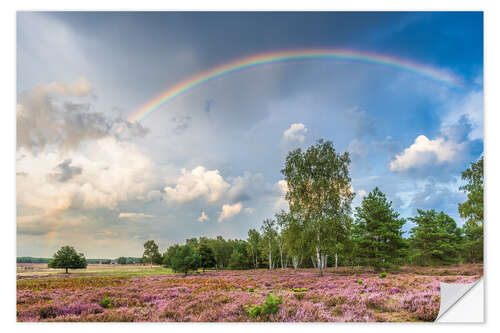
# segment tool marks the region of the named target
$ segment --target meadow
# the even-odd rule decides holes
[[[327,268],[323,277],[318,277],[315,269],[277,269],[201,271],[185,276],[159,266],[125,265],[90,265],[85,269],[71,271],[67,276],[62,269],[48,269],[46,264],[32,264],[32,268],[18,265],[17,284],[17,321],[80,321],[105,322],[158,321],[237,322],[260,321],[285,322],[434,321],[439,311],[440,299],[440,282],[455,283],[471,283],[483,275],[483,265],[474,264],[439,267],[401,267],[383,274],[376,273],[366,267],[349,267]],[[282,298],[275,313],[251,313],[255,306],[264,304],[269,294],[274,295],[274,299]]]

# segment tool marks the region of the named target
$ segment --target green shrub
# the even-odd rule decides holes
[[[254,288],[249,288],[248,291],[250,292],[254,292]]]
[[[265,316],[277,313],[279,309],[279,305],[283,302],[282,296],[276,297],[271,294],[267,294],[266,300],[261,306],[257,305],[250,305],[247,307],[247,311],[250,317],[256,318],[262,315]]]
[[[111,301],[110,297],[106,297],[102,299],[99,303],[103,308],[109,308],[111,305]]]
[[[262,311],[262,307],[258,305],[250,305],[249,307],[248,305],[247,311],[250,317],[255,318],[256,318],[260,315]]]
[[[381,272],[383,273],[380,273],[378,277],[382,279],[383,278],[387,277],[387,273],[385,272]]]
[[[362,280],[358,280],[358,285],[363,285],[363,281]]]

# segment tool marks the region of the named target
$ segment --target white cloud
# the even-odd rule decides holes
[[[223,178],[220,174],[218,170],[206,170],[203,166],[199,166],[190,171],[183,169],[181,170],[182,174],[176,181],[175,187],[165,187],[165,191],[166,199],[181,203],[188,203],[201,197],[205,198],[208,202],[216,202],[222,195],[226,193],[230,186]]]
[[[441,137],[434,140],[429,140],[425,135],[419,135],[411,146],[407,148],[393,160],[390,164],[391,171],[397,171],[395,172],[405,171],[412,168],[416,168],[426,166],[432,164],[440,164],[453,161],[462,149],[463,145]]]
[[[276,192],[278,193],[277,198],[272,208],[276,211],[284,210],[288,210],[289,208],[288,202],[285,197],[287,192],[288,192],[288,185],[286,181],[287,180],[279,180],[275,185]]]
[[[283,140],[290,143],[292,142],[296,142],[303,143],[305,139],[305,134],[306,134],[308,130],[303,123],[294,123],[288,129],[284,131],[283,136]]]
[[[118,217],[119,218],[130,218],[134,219],[141,218],[152,218],[155,216],[153,215],[142,213],[135,213],[131,212],[129,213],[120,213]]]
[[[202,211],[201,215],[197,220],[197,221],[202,222],[203,222],[210,219],[209,218],[205,213],[206,212]]]
[[[358,195],[361,197],[367,196],[365,195],[367,194],[365,190],[361,189],[357,191]]]
[[[110,136],[99,140],[88,142],[80,151],[40,151],[35,154],[22,147],[17,152],[17,203],[24,206],[40,209],[45,212],[61,211],[71,208],[89,209],[102,208],[115,209],[119,202],[142,198],[150,189],[152,178],[153,162],[133,144],[125,142],[120,142]],[[65,173],[61,168],[62,164],[79,172]]]
[[[283,196],[288,192],[288,185],[286,181],[287,180],[281,180],[277,182],[276,185],[278,189]]]
[[[79,77],[78,79],[68,84],[64,82],[54,82],[49,84],[44,88],[50,93],[54,93],[65,96],[82,97],[86,96],[92,92],[93,88],[85,77]]]
[[[242,205],[240,201],[237,203],[232,205],[226,204],[223,205],[218,220],[218,222],[222,222],[224,220],[232,217],[240,213],[242,209]]]

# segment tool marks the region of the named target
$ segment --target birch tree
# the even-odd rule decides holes
[[[339,234],[346,233],[352,199],[354,198],[354,193],[350,185],[351,179],[349,175],[350,156],[347,152],[340,154],[336,152],[331,142],[320,140],[304,152],[299,148],[288,153],[284,167],[281,171],[284,176],[288,186],[286,197],[290,208],[290,212],[300,219],[304,227],[304,232],[313,245],[319,273],[322,277],[328,247],[337,239]]]
[[[262,232],[262,237],[264,246],[269,264],[269,269],[273,269],[273,262],[272,258],[273,246],[276,240],[276,238],[275,221],[271,219],[265,219],[261,228]]]

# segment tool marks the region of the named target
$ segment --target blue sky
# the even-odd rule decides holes
[[[443,210],[461,224],[456,205],[466,198],[460,190],[460,172],[483,153],[483,13],[401,13],[299,12],[277,13],[186,13],[45,13],[21,12],[17,18],[17,230],[17,255],[49,256],[60,246],[70,242],[89,257],[140,256],[145,239],[157,239],[162,250],[189,237],[222,235],[227,238],[245,238],[249,228],[259,228],[262,220],[285,206],[281,170],[287,151],[299,147],[306,148],[320,138],[331,140],[339,152],[350,151],[352,183],[356,196],[352,207],[358,206],[364,195],[379,185],[403,217],[413,216],[418,208]],[[197,73],[238,58],[262,52],[311,48],[338,48],[390,55],[453,73],[462,79],[463,86],[451,87],[408,71],[376,65],[342,61],[302,62],[265,66],[233,74],[197,87],[134,124],[125,120],[139,107],[169,87]]]

